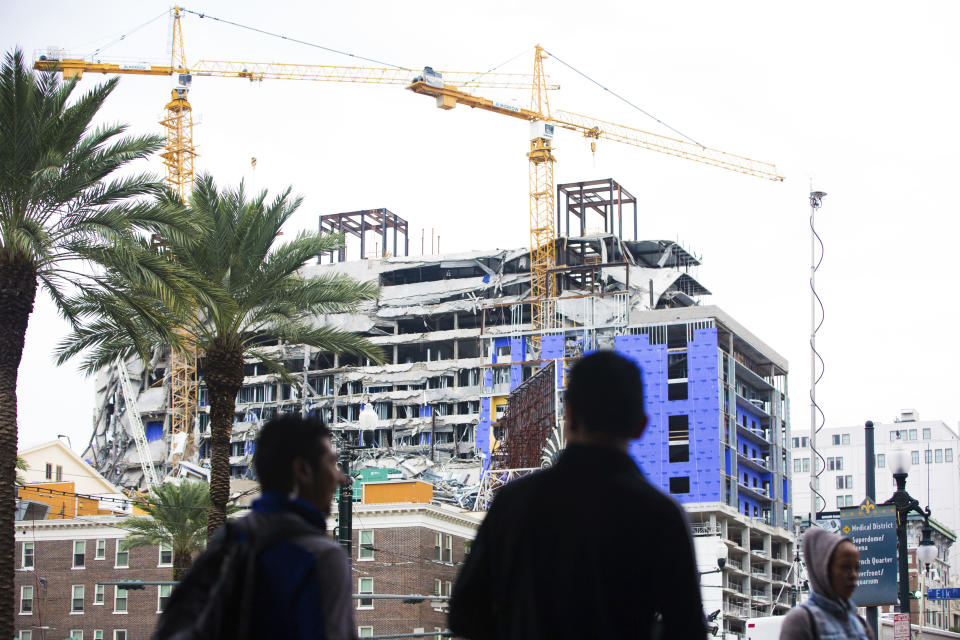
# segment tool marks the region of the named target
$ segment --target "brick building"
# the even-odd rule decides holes
[[[167,550],[152,546],[128,549],[122,544],[127,532],[117,526],[121,518],[113,516],[93,516],[76,519],[22,521],[16,522],[15,625],[20,640],[46,640],[72,637],[81,640],[137,640],[149,638],[164,600],[169,594],[170,586],[148,586],[143,590],[128,591],[99,583],[138,579],[146,581],[172,581],[172,554]]]
[[[449,505],[434,503],[395,503],[391,504],[354,504],[352,569],[354,592],[358,594],[421,595],[439,595],[448,596],[484,514],[477,512],[467,512]],[[447,629],[445,604],[425,602],[409,603],[394,599],[358,599],[356,615],[359,636],[438,631]]]

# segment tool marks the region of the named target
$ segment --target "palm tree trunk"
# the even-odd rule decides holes
[[[14,577],[15,527],[14,523],[17,446],[17,401],[16,390],[19,365],[21,361],[29,316],[33,309],[37,285],[36,272],[32,265],[10,260],[0,254],[0,577],[0,638],[14,638]]]
[[[179,582],[186,575],[192,564],[192,553],[174,550],[172,577],[172,580]]]
[[[208,390],[210,403],[211,453],[210,494],[211,502],[208,520],[208,539],[226,520],[226,507],[229,496],[230,468],[229,462],[230,440],[234,419],[236,396],[243,382],[243,356],[239,349],[224,348],[217,345],[208,349],[205,356],[204,377]]]

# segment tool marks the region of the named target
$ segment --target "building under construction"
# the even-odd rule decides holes
[[[468,508],[485,508],[500,484],[551,462],[562,447],[561,410],[565,373],[578,356],[595,349],[615,349],[642,367],[650,426],[629,451],[652,482],[687,506],[699,537],[717,540],[700,558],[727,559],[717,590],[725,631],[742,632],[744,618],[784,611],[791,603],[792,520],[786,360],[718,307],[701,304],[708,291],[696,278],[699,258],[674,241],[638,239],[636,199],[613,180],[559,185],[555,264],[548,272],[548,297],[539,302],[541,323],[531,324],[530,251],[524,249],[409,256],[408,222],[384,208],[322,217],[321,229],[342,231],[362,247],[361,259],[349,259],[346,250],[322,257],[302,271],[305,276],[335,272],[380,283],[380,297],[351,313],[319,317],[316,322],[349,328],[383,347],[385,365],[290,344],[271,347],[297,379],[292,385],[250,360],[237,401],[230,456],[233,477],[251,479],[252,445],[261,424],[280,412],[313,412],[362,453],[359,466],[399,467],[405,475],[425,478],[438,488],[434,495]],[[85,455],[107,479],[127,487],[143,486],[144,469],[136,442],[138,413],[145,441],[140,447],[162,474],[175,468],[178,474],[202,474],[209,461],[209,413],[202,379],[194,432],[183,441],[170,437],[168,354],[158,354],[149,364],[127,362],[128,391],[118,370],[102,371],[96,381],[98,400],[94,432]],[[361,420],[361,413],[373,410],[377,420]]]

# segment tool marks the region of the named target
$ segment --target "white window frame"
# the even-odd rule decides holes
[[[33,585],[22,585],[20,592],[19,610],[18,611],[20,615],[34,615],[34,608],[33,604],[35,599],[35,593]],[[30,604],[29,611],[24,611],[24,603],[28,601]],[[24,597],[26,593],[29,593],[29,598]]]
[[[375,589],[374,584],[374,579],[371,577],[360,577],[358,580],[358,594],[373,594]],[[363,598],[358,598],[357,610],[367,610],[374,609],[374,599],[365,599],[369,602],[366,605]],[[369,584],[369,590],[365,590],[364,587],[365,582]]]
[[[358,626],[358,637],[362,638],[363,637],[373,637],[373,626]]]
[[[442,596],[442,581],[439,579],[434,579],[434,596]]]
[[[842,434],[841,435],[841,443],[844,445],[849,445],[850,443],[850,434],[846,433]]]
[[[95,590],[92,604],[102,606],[105,602],[105,585],[99,583],[95,585]]]
[[[170,596],[172,593],[172,585],[158,585],[157,604],[157,614],[163,613],[163,608],[161,605],[161,600],[165,597],[169,600]],[[166,596],[163,596],[164,587],[168,590]]]
[[[113,613],[116,614],[127,614],[129,609],[129,591],[118,586],[115,586],[115,591]],[[124,610],[119,610],[118,606],[120,591],[124,591]]]
[[[93,640],[104,640],[103,635],[103,630],[101,629],[94,629],[93,632]]]
[[[932,437],[932,429],[930,428],[923,428],[922,431],[922,439],[927,440],[931,439]]]
[[[452,581],[444,581],[443,588],[443,595],[448,598],[451,597],[452,591]]]
[[[949,447],[944,450],[944,458],[946,463],[952,463],[954,458],[953,453],[953,449]]]
[[[443,554],[442,539],[442,535],[439,531],[435,533],[434,548],[434,561],[438,562],[442,561]]]
[[[943,456],[942,449],[937,449],[935,450],[934,451],[934,463],[942,463],[943,461]]]
[[[358,531],[358,542],[357,561],[373,561],[375,558],[375,552],[373,548],[374,544],[374,530],[370,529],[366,529]],[[364,542],[365,533],[369,535],[369,542]]]
[[[126,542],[126,538],[119,538],[116,540],[115,557],[115,568],[129,568],[129,556],[130,552],[129,548],[122,550],[120,549]],[[122,553],[126,554],[126,560],[125,564],[120,565],[120,554]]]
[[[158,548],[158,567],[173,567],[173,548],[164,544],[160,544]],[[163,555],[164,551],[168,551],[170,560],[168,562],[163,562]]]
[[[86,540],[73,540],[71,544],[72,546],[72,555],[71,557],[72,569],[85,569],[86,551]],[[76,550],[78,544],[83,545],[83,561],[81,565],[77,565],[76,560],[78,555]]]
[[[84,585],[71,585],[71,599],[70,614],[75,615],[82,615],[84,611],[85,590]],[[81,606],[79,610],[75,608],[75,602],[78,598],[77,594],[79,589],[79,598]]]
[[[127,631],[124,629],[115,629],[113,632],[113,640],[128,640],[127,635]]]
[[[444,551],[444,562],[452,565],[453,559],[453,535],[447,535],[446,537]]]
[[[27,630],[25,629],[20,631],[18,636],[19,640],[32,640],[32,630]]]
[[[83,629],[70,629],[70,640],[83,640]]]
[[[95,543],[95,560],[105,560],[106,539],[97,539]]]
[[[929,449],[924,450],[924,463],[930,465],[933,461],[933,450],[928,448]]]
[[[920,463],[920,459],[919,450],[912,450],[911,453],[911,464],[914,465],[919,465]]]
[[[885,454],[881,453],[877,454],[876,461],[876,467],[879,468],[885,468]]]
[[[36,559],[34,542],[23,542],[21,550],[21,568],[25,570],[33,571],[35,567]],[[26,551],[29,548],[31,552],[29,555],[30,559],[30,565],[26,565],[27,555]]]

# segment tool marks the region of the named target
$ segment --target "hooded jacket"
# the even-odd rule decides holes
[[[852,600],[843,600],[835,592],[830,581],[830,564],[839,545],[847,539],[817,527],[811,527],[803,536],[802,547],[811,593],[809,599],[788,613],[781,629],[780,640],[873,640],[873,636],[863,619],[857,613],[857,609]]]

